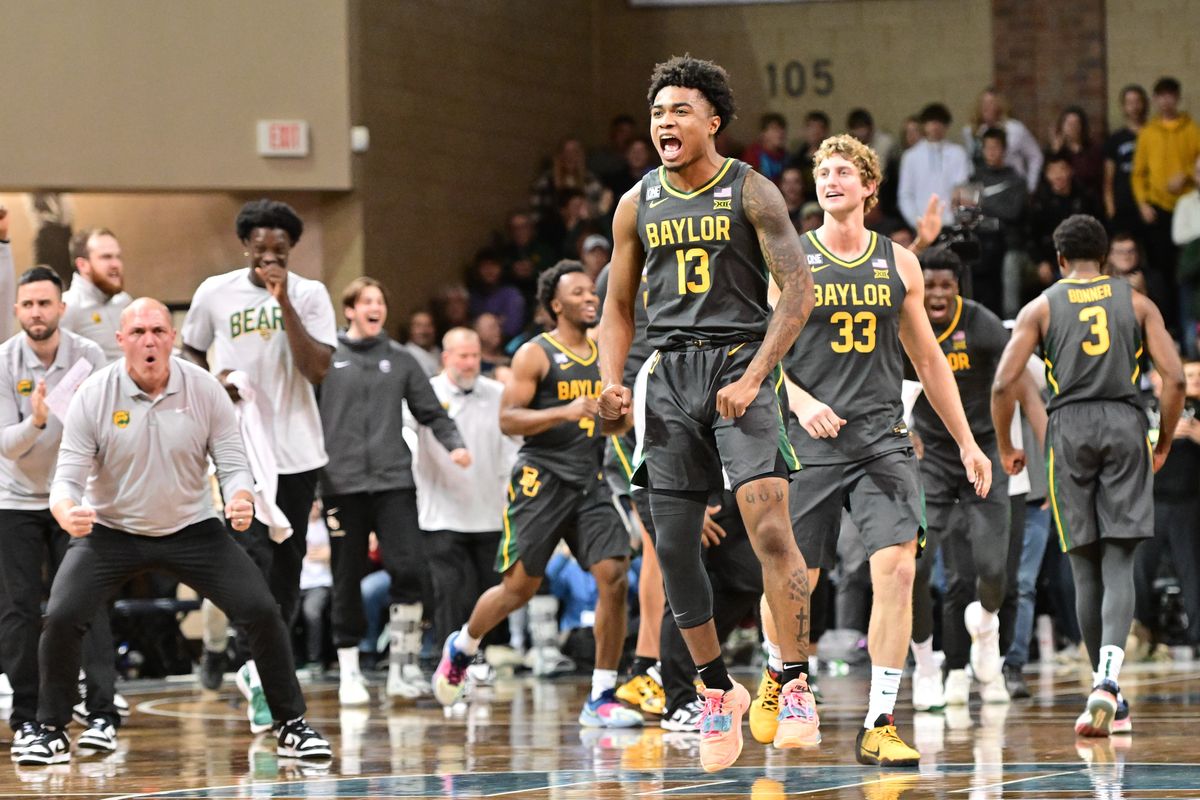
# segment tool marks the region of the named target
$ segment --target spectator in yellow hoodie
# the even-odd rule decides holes
[[[1167,327],[1178,337],[1178,308],[1175,270],[1177,251],[1171,237],[1172,217],[1178,198],[1194,187],[1192,169],[1200,152],[1200,129],[1189,115],[1179,110],[1181,90],[1179,80],[1163,76],[1153,86],[1153,101],[1158,113],[1138,134],[1131,179],[1132,187],[1141,215],[1147,226],[1148,272],[1146,276],[1151,297],[1162,310]]]

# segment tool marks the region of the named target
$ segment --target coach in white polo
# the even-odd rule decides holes
[[[51,513],[73,539],[54,579],[40,646],[39,734],[16,757],[18,763],[50,764],[70,759],[64,728],[70,719],[74,685],[79,666],[81,631],[99,604],[111,598],[128,578],[147,569],[165,570],[215,602],[249,633],[250,650],[262,665],[263,689],[275,714],[280,756],[330,757],[330,745],[304,722],[305,704],[295,674],[288,630],[262,576],[245,552],[234,543],[213,510],[208,480],[208,461],[211,456],[226,502],[224,512],[235,530],[245,530],[253,516],[253,484],[233,406],[221,385],[207,372],[170,355],[175,336],[167,308],[157,301],[142,297],[123,311],[118,339],[125,357],[88,377],[70,402],[50,496]]]

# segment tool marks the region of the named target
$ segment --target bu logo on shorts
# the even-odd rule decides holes
[[[527,466],[523,468],[522,476],[519,482],[524,494],[529,497],[536,497],[540,489],[541,483],[538,479],[539,473],[537,469]]]
[[[113,413],[113,422],[116,427],[123,429],[127,427],[130,421],[130,416],[128,412],[123,410],[118,410]]]

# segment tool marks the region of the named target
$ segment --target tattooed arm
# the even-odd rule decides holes
[[[748,220],[755,229],[766,266],[780,289],[779,299],[771,316],[764,340],[743,376],[737,381],[721,389],[717,395],[717,411],[725,418],[740,417],[756,396],[762,383],[793,344],[808,318],[815,301],[812,276],[804,258],[798,235],[790,220],[784,199],[774,184],[756,172],[747,173],[743,189],[743,206]]]

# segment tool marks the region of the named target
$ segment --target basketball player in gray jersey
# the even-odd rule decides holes
[[[1063,278],[1020,311],[1013,334],[1002,356],[993,387],[993,415],[1001,458],[1010,475],[1020,470],[1025,454],[1013,447],[1008,433],[1015,405],[1018,379],[1030,355],[1040,346],[1051,392],[1046,447],[1051,512],[1073,570],[1079,623],[1094,670],[1093,689],[1074,729],[1081,736],[1101,736],[1132,731],[1128,705],[1120,694],[1118,680],[1134,609],[1134,548],[1141,539],[1153,537],[1152,474],[1166,460],[1184,401],[1184,378],[1180,358],[1155,305],[1124,282],[1099,273],[1108,253],[1104,226],[1088,215],[1073,215],[1058,226],[1053,237]],[[1163,381],[1159,438],[1153,446],[1147,438],[1148,421],[1138,397],[1139,360],[1145,347]]]
[[[787,475],[800,467],[788,441],[777,393],[782,376],[778,364],[808,317],[812,304],[811,279],[779,190],[743,163],[717,155],[714,137],[734,118],[734,101],[723,68],[685,55],[656,66],[648,95],[652,137],[664,165],[623,195],[614,218],[615,245],[600,336],[603,418],[616,419],[630,410],[632,399],[622,375],[634,330],[634,309],[645,270],[648,340],[657,350],[648,367],[644,445],[633,481],[647,487],[667,598],[706,688],[701,723],[700,761],[707,772],[732,766],[742,748],[741,720],[750,704],[749,692],[728,677],[712,619],[711,588],[701,560],[701,533],[709,490],[722,488],[725,470],[762,566],[766,599],[784,625],[785,681],[777,746],[793,747],[819,740],[812,696],[800,675],[807,645],[807,570],[791,535],[787,507]],[[780,285],[782,295],[774,316],[768,311],[767,290],[771,276]]]
[[[958,446],[966,477],[981,497],[989,493],[992,467],[972,436],[952,374],[936,340],[924,308],[924,279],[916,256],[864,227],[864,212],[874,204],[881,175],[877,154],[856,139],[843,135],[824,140],[814,159],[818,199],[825,213],[823,225],[801,240],[817,288],[813,315],[784,362],[790,381],[790,404],[801,425],[790,426],[792,442],[805,467],[791,485],[793,529],[815,585],[820,569],[833,568],[842,508],[848,508],[867,548],[875,597],[867,635],[872,671],[868,712],[856,741],[857,761],[884,766],[915,766],[920,754],[901,740],[894,725],[894,707],[907,654],[912,622],[911,594],[918,546],[924,527],[918,467],[902,417],[903,354],[907,354],[933,407]],[[751,714],[752,729],[758,736],[757,708],[772,705],[775,682],[764,679]],[[764,614],[764,632],[774,641],[773,614]]]

